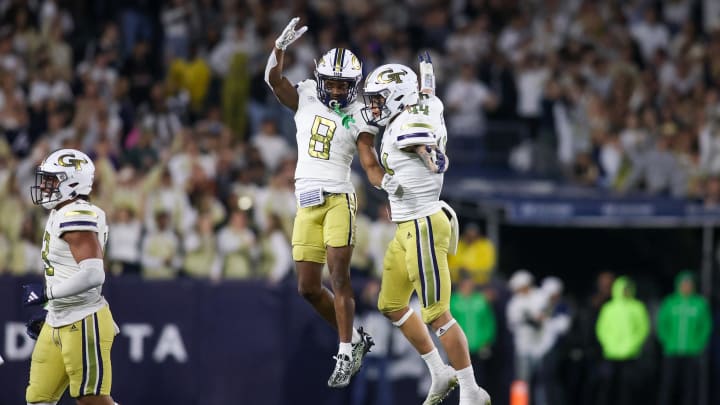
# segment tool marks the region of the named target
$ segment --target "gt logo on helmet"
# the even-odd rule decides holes
[[[396,72],[395,73],[392,69],[388,69],[378,74],[376,81],[377,84],[385,84],[393,82],[402,83],[402,77],[408,73],[404,71]]]
[[[81,164],[88,164],[87,160],[83,159],[77,159],[73,157],[75,156],[70,154],[66,154],[62,155],[58,158],[58,165],[65,167],[70,167],[74,166],[77,171],[82,170]]]

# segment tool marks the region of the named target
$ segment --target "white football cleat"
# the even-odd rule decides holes
[[[344,388],[349,384],[352,373],[353,361],[348,355],[339,354],[333,357],[336,361],[336,366],[328,381],[328,387],[335,388]]]
[[[371,347],[375,344],[373,338],[361,327],[357,330],[361,337],[361,340],[357,344],[353,344],[352,354],[352,358],[353,364],[351,376],[353,376],[358,373],[362,365],[362,362],[366,354],[371,351]]]
[[[451,366],[446,365],[440,374],[432,376],[432,383],[427,397],[423,403],[423,405],[436,405],[441,403],[450,393],[454,389],[458,386],[458,380],[456,376],[456,371]]]
[[[461,388],[460,393],[459,405],[490,405],[491,401],[490,394],[482,388],[476,385],[473,389],[465,389]]]

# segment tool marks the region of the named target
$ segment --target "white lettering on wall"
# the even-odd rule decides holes
[[[4,352],[8,361],[25,360],[30,358],[34,347],[34,341],[26,333],[26,327],[23,323],[17,322],[9,322],[5,324],[5,345]]]
[[[159,363],[166,362],[170,357],[179,363],[186,363],[188,359],[188,353],[178,325],[172,323],[163,325],[157,339],[153,339],[156,330],[150,323],[126,323],[121,326],[121,332],[128,340],[127,354],[131,362],[138,363],[145,361],[145,354],[146,342],[152,350],[152,361]],[[30,360],[35,343],[26,333],[26,327],[24,323],[18,322],[6,322],[4,326],[4,346],[2,354],[6,361],[25,361]],[[126,349],[118,344],[125,340],[117,338],[113,348],[114,357],[119,352],[123,353]]]
[[[164,327],[162,331],[153,355],[153,359],[157,362],[163,362],[167,357],[172,356],[180,363],[186,362],[188,357],[187,352],[178,327],[174,324],[169,324]]]
[[[153,334],[153,329],[151,325],[142,323],[144,324],[123,324],[121,328],[122,334],[128,337],[130,342],[129,345],[129,356],[132,362],[141,362],[143,359],[144,348],[143,339]]]

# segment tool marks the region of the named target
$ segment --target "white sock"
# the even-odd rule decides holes
[[[428,353],[421,355],[422,358],[426,363],[432,375],[436,375],[439,374],[445,365],[436,347],[433,350]]]
[[[460,370],[459,369],[456,373],[460,387],[463,388],[469,388],[477,386],[475,379],[472,365]]]
[[[352,344],[356,344],[360,342],[361,338],[361,336],[357,330],[353,326],[352,331],[352,335],[351,342]]]
[[[350,343],[345,343],[341,342],[339,345],[338,355],[345,355],[349,357],[350,358],[352,358],[352,344]]]

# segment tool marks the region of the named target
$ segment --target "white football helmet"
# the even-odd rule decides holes
[[[381,126],[387,125],[388,120],[404,110],[407,106],[417,104],[419,99],[418,84],[417,76],[411,68],[400,64],[386,64],[378,67],[366,78],[363,96],[366,108],[361,111],[366,121]],[[379,110],[378,114],[373,114],[373,109]]]
[[[315,75],[317,86],[318,98],[325,104],[332,108],[335,102],[339,103],[339,108],[344,108],[355,100],[360,82],[362,79],[362,64],[358,58],[349,50],[344,48],[333,48],[316,61]],[[334,95],[327,89],[326,85],[328,80],[348,82],[348,88],[346,93],[341,96]]]
[[[83,152],[73,149],[61,149],[50,154],[36,169],[35,185],[31,187],[31,197],[34,204],[41,205],[47,209],[52,209],[60,203],[77,197],[81,195],[89,195],[92,189],[95,167],[91,159]]]

